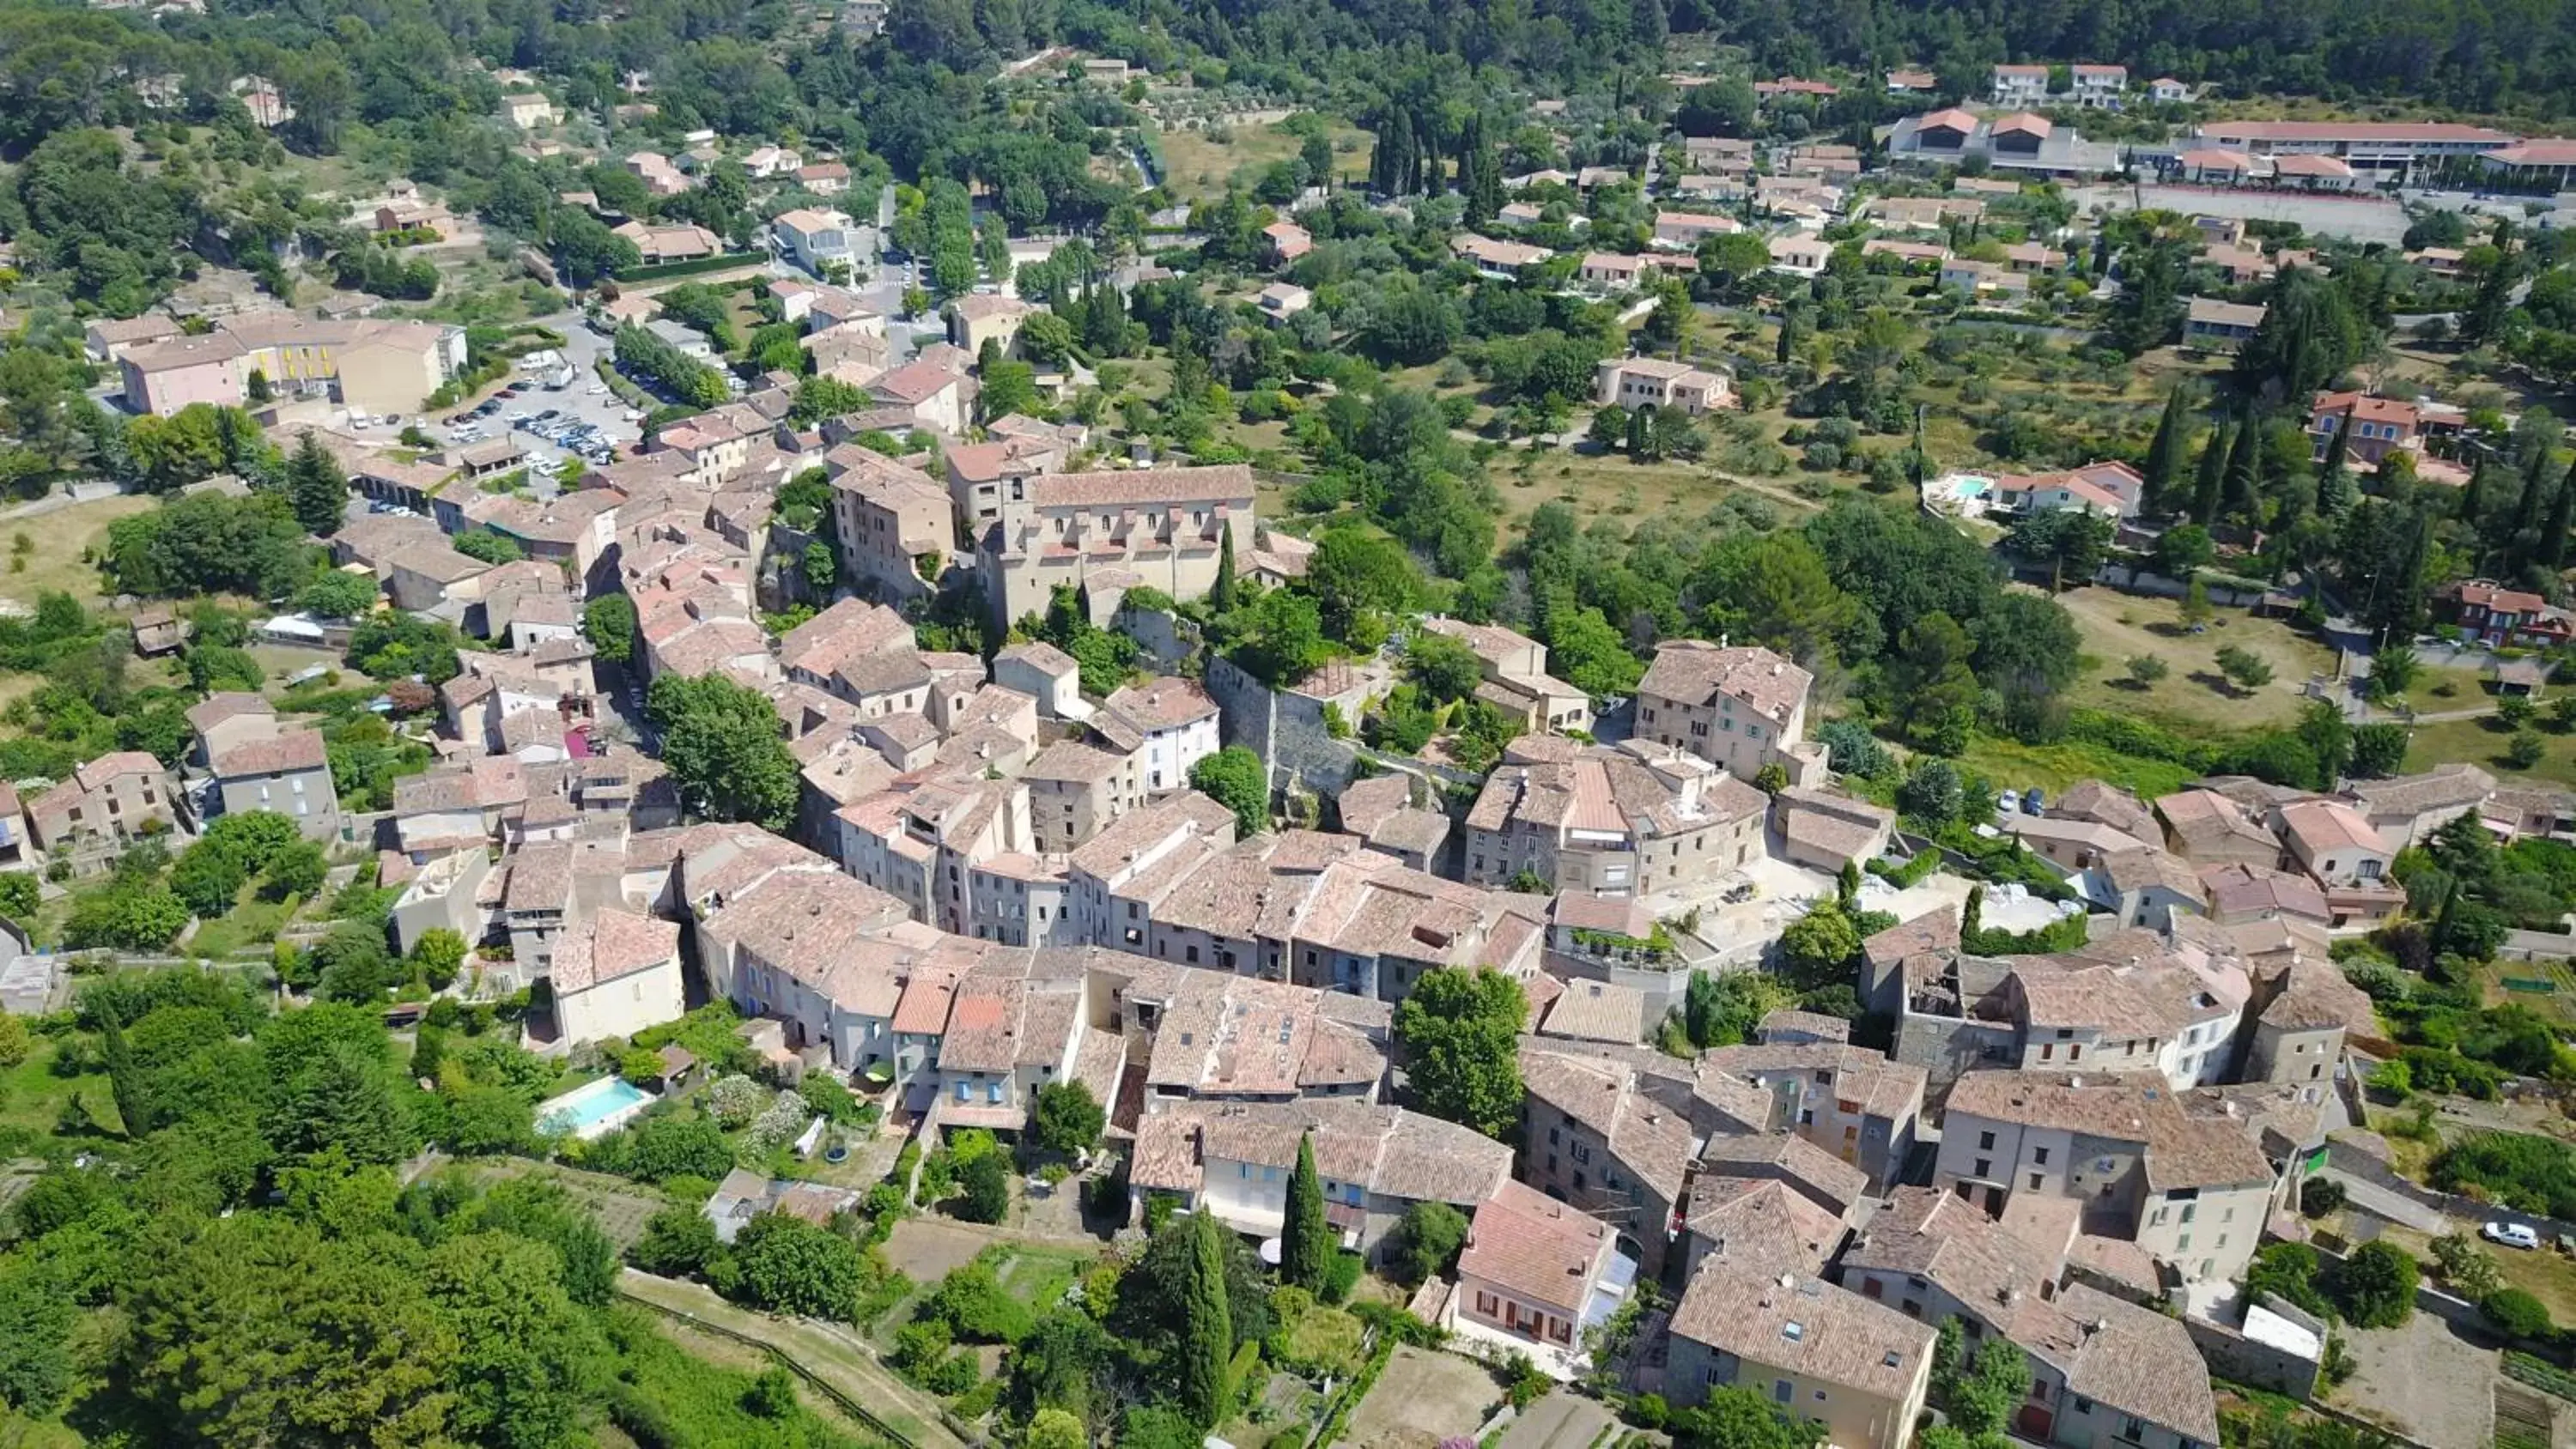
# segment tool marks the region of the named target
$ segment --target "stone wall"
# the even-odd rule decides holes
[[[2197,1317],[2186,1317],[2184,1323],[2215,1376],[2279,1392],[2303,1401],[2311,1398],[2321,1367],[2320,1361],[2245,1336],[2241,1329]],[[2258,1301],[2262,1307],[2318,1335],[2321,1344],[2329,1331],[2326,1323],[2267,1292]]]

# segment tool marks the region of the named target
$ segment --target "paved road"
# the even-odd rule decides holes
[[[873,1354],[845,1328],[810,1320],[775,1317],[736,1307],[698,1283],[656,1277],[623,1269],[618,1286],[622,1295],[752,1338],[788,1356],[812,1375],[860,1403],[923,1449],[966,1449],[965,1443],[942,1424],[934,1401],[877,1363]]]

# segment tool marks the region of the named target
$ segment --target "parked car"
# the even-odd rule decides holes
[[[2498,1220],[2491,1220],[2481,1226],[2480,1235],[2491,1242],[2523,1250],[2536,1250],[2540,1244],[2537,1232],[2529,1225]]]
[[[1996,808],[1998,813],[2004,815],[2012,815],[2020,810],[2020,799],[2016,791],[2007,789],[1999,792],[1996,798]]]
[[[2045,796],[2042,787],[2032,787],[2023,792],[2022,807],[2025,813],[2035,816],[2042,814],[2045,808]]]

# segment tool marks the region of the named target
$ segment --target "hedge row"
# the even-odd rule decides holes
[[[755,250],[720,255],[688,261],[638,266],[615,273],[615,280],[622,283],[648,281],[691,276],[749,265],[765,264],[768,258],[764,252]]]

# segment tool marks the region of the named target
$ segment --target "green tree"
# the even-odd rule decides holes
[[[867,1276],[860,1250],[850,1239],[787,1213],[767,1212],[755,1216],[740,1229],[730,1252],[740,1296],[753,1305],[779,1312],[847,1321],[859,1301]]]
[[[1192,764],[1188,784],[1234,812],[1239,832],[1247,837],[1266,829],[1270,822],[1270,798],[1266,770],[1257,754],[1241,746],[1229,746]]]
[[[720,1249],[713,1222],[699,1207],[676,1202],[656,1211],[646,1222],[641,1236],[626,1250],[627,1261],[642,1272],[679,1278],[700,1272]]]
[[[1105,1110],[1088,1088],[1078,1081],[1043,1083],[1037,1092],[1032,1120],[1038,1143],[1050,1151],[1069,1156],[1096,1147],[1106,1124]]]
[[[1782,966],[1793,983],[1808,989],[1849,979],[1852,961],[1860,954],[1861,936],[1851,917],[1838,905],[1830,901],[1820,901],[1782,933],[1778,947]]]
[[[65,1401],[76,1375],[71,1339],[80,1314],[60,1274],[24,1255],[13,1261],[0,1261],[0,1404],[39,1420],[50,1415]]]
[[[442,990],[459,975],[466,953],[466,943],[460,933],[444,927],[435,927],[423,932],[415,943],[409,962],[424,982],[434,990]]]
[[[451,1239],[432,1250],[422,1278],[428,1294],[455,1332],[460,1352],[446,1384],[455,1396],[452,1424],[464,1442],[528,1449],[548,1449],[568,1442],[583,1428],[610,1377],[607,1343],[595,1319],[575,1303],[563,1284],[562,1259],[549,1244],[506,1232],[482,1232]]]
[[[1410,1205],[1396,1227],[1389,1261],[1403,1281],[1414,1285],[1448,1273],[1465,1244],[1470,1226],[1466,1216],[1445,1202],[1427,1201]]]
[[[1727,1384],[1710,1388],[1702,1405],[1673,1412],[1668,1427],[1676,1449],[1817,1449],[1826,1441],[1822,1421],[1792,1419],[1761,1392]]]
[[[785,830],[794,813],[800,786],[796,763],[779,734],[775,710],[763,692],[718,674],[690,677],[667,673],[655,678],[647,698],[647,714],[662,735],[663,758],[687,808],[708,819],[751,822],[773,831]]]
[[[1999,1339],[1982,1344],[1975,1356],[1973,1372],[1953,1383],[1945,1401],[1950,1421],[1974,1444],[2006,1430],[2012,1416],[2029,1394],[2033,1374],[2020,1348]]]
[[[150,1134],[155,1125],[155,1118],[141,1072],[134,1059],[117,1013],[110,1010],[101,1013],[99,1020],[102,1056],[110,1077],[112,1093],[128,1138],[137,1141]]]
[[[1218,571],[1207,595],[1209,608],[1221,614],[1233,608],[1236,593],[1237,569],[1233,528],[1230,518],[1222,527]]]
[[[2394,775],[2401,769],[2409,743],[2405,726],[2394,723],[2374,723],[2357,726],[2352,730],[2350,772],[2359,778],[2383,778]]]
[[[1314,1293],[1322,1287],[1327,1266],[1338,1245],[1326,1219],[1321,1183],[1314,1160],[1310,1133],[1302,1135],[1288,1188],[1287,1210],[1282,1229],[1280,1275],[1282,1283]]]
[[[1423,974],[1397,1007],[1394,1023],[1396,1039],[1423,1111],[1501,1138],[1520,1115],[1522,1091],[1517,1059],[1518,1037],[1527,1016],[1526,999],[1518,980],[1492,969],[1439,968]]]
[[[2178,385],[2169,392],[2143,466],[2142,511],[2157,516],[2172,510],[2178,502],[2177,491],[2181,485],[2183,461],[2189,450],[2193,428],[2189,390]]]
[[[960,1218],[970,1222],[998,1224],[1007,1216],[1010,1203],[1010,1171],[1001,1153],[994,1151],[969,1159],[958,1170],[962,1192],[955,1211]]]
[[[2397,1244],[2376,1240],[2354,1249],[2331,1276],[2328,1289],[2347,1321],[2360,1328],[2386,1329],[2401,1326],[2413,1316],[2419,1271],[2413,1255]]]
[[[196,1221],[191,1230],[163,1229],[149,1251],[137,1255],[117,1295],[124,1325],[102,1374],[118,1399],[163,1442],[188,1444],[450,1443],[464,1349],[458,1328],[433,1302],[414,1258],[367,1237],[337,1241],[287,1214],[262,1212]]]
[[[598,658],[606,662],[623,663],[632,658],[636,626],[636,610],[631,597],[621,592],[601,595],[585,603],[582,624],[584,638],[592,645]]]
[[[1234,1339],[1221,1229],[1213,1213],[1196,1213],[1188,1221],[1188,1245],[1176,1366],[1178,1404],[1199,1426],[1212,1428],[1224,1419],[1229,1395],[1229,1368]]]
[[[338,464],[320,444],[318,433],[307,431],[286,465],[286,492],[296,518],[309,533],[326,538],[337,532],[343,521],[348,499],[348,481]]]

